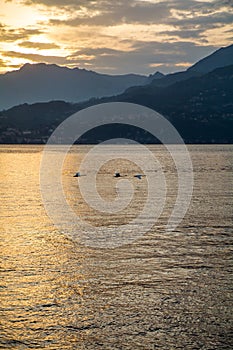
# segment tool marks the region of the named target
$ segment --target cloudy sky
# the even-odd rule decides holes
[[[114,0],[11,0],[0,0],[0,73],[16,69],[28,62],[32,63],[43,62],[82,68],[110,74],[127,73],[131,72],[145,74],[153,73],[158,70],[165,73],[183,70],[201,58],[211,53],[220,47],[232,44],[233,40],[233,0]]]

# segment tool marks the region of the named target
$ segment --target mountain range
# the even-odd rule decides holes
[[[0,110],[12,107],[24,103],[47,102],[53,100],[64,100],[68,102],[77,102],[89,99],[95,97],[111,96],[122,92],[130,86],[144,85],[149,83],[154,79],[158,79],[164,76],[158,72],[148,77],[146,76],[133,74],[121,75],[106,75],[83,69],[76,68],[72,69],[51,64],[40,63],[38,64],[29,64],[27,63],[18,70],[10,72],[0,75]]]
[[[54,101],[31,104],[26,103],[0,112],[0,143],[44,143],[55,128],[67,117],[77,111],[95,104],[117,101],[137,103],[151,108],[159,112],[172,122],[187,143],[233,143],[233,45],[216,51],[216,52],[200,61],[186,71],[165,76],[157,73],[153,76],[146,77],[147,84],[144,79],[140,86],[135,86],[128,88],[122,93],[100,98],[92,98],[84,102],[72,103],[61,101]],[[157,142],[150,135],[138,130],[135,130],[118,125],[114,127],[110,125],[91,132],[78,141],[91,143],[106,139],[107,134],[109,138],[120,137],[131,137],[137,135],[137,140],[141,142]],[[137,83],[142,77],[137,75]],[[36,67],[26,66],[29,70]],[[24,66],[18,73],[26,68]]]
[[[153,81],[156,86],[167,86],[176,82],[207,73],[217,68],[233,64],[233,45],[218,50],[209,56],[196,63],[186,71],[164,76],[162,73],[158,72],[149,76],[133,74],[121,75],[108,75],[77,68],[72,69],[65,67],[61,67],[54,64],[47,64],[43,63],[35,64],[26,64],[18,70],[6,73],[0,75],[0,110],[5,109],[21,104],[25,103],[48,102],[52,100],[62,100],[75,103],[93,98],[116,95],[121,93],[130,87],[147,85]]]

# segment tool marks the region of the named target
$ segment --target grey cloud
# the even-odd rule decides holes
[[[117,25],[124,23],[129,23],[149,25],[154,23],[170,25],[175,28],[173,31],[163,31],[161,34],[168,36],[169,40],[191,40],[207,45],[208,39],[205,34],[206,30],[216,28],[233,23],[233,11],[232,0],[216,0],[211,2],[190,0],[172,0],[162,1],[158,3],[146,3],[133,0],[111,2],[106,0],[96,2],[86,3],[85,6],[91,9],[100,11],[100,14],[94,16],[78,17],[64,21],[51,19],[50,23],[56,25],[60,24],[69,26],[78,27],[82,25],[87,26],[87,32],[93,26],[98,26],[103,27]],[[172,16],[172,10],[179,10],[182,18],[176,18]],[[226,9],[228,6],[228,12]]]
[[[233,23],[233,4],[232,0],[215,0],[208,2],[200,0],[162,0],[155,3],[136,0],[118,0],[114,1],[110,0],[105,0],[91,1],[81,0],[77,1],[73,0],[68,0],[64,2],[60,0],[27,0],[27,3],[34,4],[42,4],[50,6],[66,7],[68,12],[73,14],[73,18],[66,20],[51,18],[49,22],[52,25],[64,25],[72,27],[87,26],[88,29],[93,26],[98,26],[102,27],[118,25],[125,23],[150,25],[151,24],[164,24],[176,27],[173,31],[162,32],[172,38],[177,37],[181,39],[197,39],[203,43],[209,42],[204,33],[207,29],[216,28],[220,26]],[[81,9],[83,7],[89,12],[86,16],[78,14],[77,10]],[[172,10],[178,10],[182,18],[175,18],[172,14]],[[95,11],[98,11],[97,15]],[[215,13],[217,11],[221,12]]]
[[[182,70],[182,66],[176,67],[176,63],[180,65],[180,62],[189,62],[191,65],[197,61],[213,52],[216,48],[213,46],[208,46],[202,47],[186,41],[174,43],[163,43],[155,41],[153,42],[135,42],[130,51],[116,50],[105,48],[88,49],[80,50],[75,54],[95,56],[88,61],[91,65],[90,68],[95,70],[97,66],[100,71],[104,71],[107,66],[107,72],[114,72],[115,74],[122,73],[127,73],[131,72],[135,73],[148,74],[152,73],[157,70],[160,70],[166,73],[173,71]],[[69,57],[74,63],[81,64],[82,62],[77,58],[73,57]],[[158,65],[158,69],[152,66]]]
[[[81,3],[83,4],[86,2],[84,1],[70,0],[65,2],[65,5],[63,0],[24,0],[23,3],[27,5],[40,4],[47,6],[62,6],[60,7],[68,6],[77,5],[77,3]]]
[[[5,42],[14,42],[18,40],[27,39],[31,36],[34,35],[38,35],[43,33],[43,31],[38,29],[33,29],[21,28],[15,29],[9,28],[9,27],[2,24],[0,24],[0,41]]]
[[[177,36],[181,39],[190,39],[199,38],[203,37],[203,30],[201,29],[195,29],[187,30],[183,31],[182,29],[180,30],[165,31],[161,32],[161,34],[165,34],[171,36],[169,37],[173,36],[177,37]]]
[[[32,61],[37,62],[54,63],[71,67],[78,66],[81,68],[86,68],[93,70],[109,73],[119,74],[132,72],[133,73],[150,74],[157,70],[159,70],[165,73],[185,69],[185,64],[182,68],[182,62],[189,62],[190,65],[213,52],[216,48],[213,46],[198,46],[193,43],[187,42],[186,41],[174,43],[146,42],[137,41],[133,43],[131,51],[115,50],[107,47],[103,47],[78,50],[71,55],[66,57],[52,56],[45,56],[37,54],[28,54],[12,51],[2,54],[6,57],[14,57],[25,58]],[[90,56],[89,60],[87,62],[86,58],[80,58],[81,55]],[[86,64],[88,62],[88,67]]]
[[[89,10],[91,14],[83,17],[79,15],[72,19],[66,20],[52,19],[51,24],[64,24],[70,26],[87,25],[98,26],[110,26],[125,23],[140,23],[145,24],[160,23],[167,24],[182,23],[182,21],[172,17],[171,10],[179,10],[184,15],[183,22],[194,23],[198,23],[206,20],[212,23],[216,20],[223,22],[226,15],[228,16],[230,21],[230,11],[231,7],[229,1],[219,1],[219,0],[210,2],[190,0],[182,1],[184,0],[172,0],[157,2],[159,3],[142,2],[133,0],[123,1],[115,1],[115,2],[104,0],[106,1],[90,2],[81,2],[83,6]],[[229,12],[220,14],[214,14],[214,11],[222,9],[224,5],[229,7]],[[187,11],[195,16],[192,18],[188,18],[183,11]],[[93,11],[97,9],[100,13],[96,15]]]
[[[27,59],[34,62],[56,63],[59,64],[66,64],[67,62],[66,58],[65,57],[55,56],[46,56],[38,54],[34,54],[30,53],[29,54],[13,51],[6,51],[8,52],[3,52],[2,55],[6,57],[14,57]]]
[[[49,63],[53,64],[54,63],[60,65],[73,66],[84,65],[85,67],[86,59],[84,58],[77,58],[69,56],[65,57],[59,56],[52,56],[30,53],[25,53],[14,51],[8,51],[4,52],[1,52],[1,55],[5,57],[15,57],[20,58],[27,59],[34,62],[38,62]]]
[[[193,12],[195,11],[207,14],[211,12],[212,14],[213,10],[217,10],[222,8],[225,6],[232,7],[233,3],[232,4],[232,0],[214,0],[206,2],[207,1],[198,0],[200,1],[194,0],[184,0],[186,1],[180,0],[170,0],[166,1],[166,2],[170,9],[171,8],[182,11],[188,11]]]
[[[216,14],[212,16],[203,16],[193,19],[191,23],[189,19],[177,20],[171,20],[169,23],[174,25],[175,29],[176,30],[164,31],[160,34],[165,34],[169,36],[173,36],[178,37],[182,39],[202,39],[202,41],[207,39],[205,33],[206,30],[223,27],[221,26],[233,23],[233,15],[228,13],[224,14]]]
[[[211,45],[203,47],[191,42],[185,41],[174,42],[170,43],[166,42],[163,43],[154,41],[155,42],[141,42],[139,41],[134,43],[133,47],[135,53],[142,52],[149,53],[154,63],[163,63],[161,62],[170,63],[189,62],[194,63],[202,57],[209,54],[217,48]]]
[[[101,47],[103,48],[87,48],[80,50],[77,51],[73,53],[70,57],[76,57],[80,55],[85,55],[90,56],[94,55],[95,56],[115,56],[120,55],[125,51],[119,50],[117,50],[105,47]]]
[[[187,18],[176,20],[178,19],[171,19],[169,20],[169,24],[171,24],[176,25],[181,27],[186,26],[190,27],[189,28],[194,26],[201,25],[203,26],[203,29],[207,27],[215,25],[230,24],[233,22],[233,10],[232,12],[228,13],[230,12],[215,13],[210,16],[199,15],[191,19]]]
[[[208,55],[216,49],[214,46],[208,46],[202,47],[186,41],[175,43],[145,42],[138,41],[132,46],[132,50],[127,52],[119,50],[114,50],[107,48],[86,49],[75,52],[70,58],[75,57],[78,55],[89,55],[93,57],[89,61],[91,69],[98,69],[102,71],[106,70],[106,72],[123,73],[131,72],[144,74],[145,73],[150,74],[156,70],[160,70],[166,73],[176,70],[182,70],[185,66],[176,67],[175,65],[181,62],[190,62],[190,65],[194,63],[201,58]],[[160,68],[152,67],[157,65]]]
[[[22,41],[24,42],[20,42],[18,45],[22,47],[29,48],[46,49],[51,49],[58,48],[60,47],[56,44],[52,43],[34,42],[28,41]]]
[[[50,23],[58,25],[63,24],[70,26],[86,25],[99,26],[111,26],[120,24],[125,23],[131,23],[138,24],[136,23],[149,24],[156,23],[160,22],[162,18],[166,19],[165,18],[170,15],[170,11],[165,3],[141,3],[133,1],[118,1],[114,2],[106,1],[100,1],[97,6],[96,3],[93,7],[86,4],[84,5],[90,10],[97,10],[101,12],[96,15],[92,15],[81,17],[80,15],[75,18],[63,21],[55,19],[51,19]]]

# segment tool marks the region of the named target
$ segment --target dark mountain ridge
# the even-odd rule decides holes
[[[232,45],[225,47],[221,48],[210,55],[202,59],[195,64],[186,71],[191,72],[207,73],[213,71],[214,69],[226,66],[231,65],[233,64],[233,43]]]
[[[51,64],[40,63],[38,64],[26,64],[18,70],[0,75],[0,109],[5,109],[19,104],[26,103],[47,102],[53,100],[64,100],[68,102],[77,102],[96,97],[110,96],[121,93],[130,86],[144,85],[150,82],[150,77],[135,74],[117,75],[111,75],[101,74],[83,69],[76,68],[72,69]]]
[[[189,68],[185,71],[173,73],[174,74],[169,74],[158,80],[153,80],[152,84],[161,87],[165,87],[173,84],[177,82],[186,80],[192,77],[198,77],[219,68],[231,65],[233,64],[233,45],[221,48],[210,55],[202,59]]]
[[[41,142],[45,142],[54,129],[67,117],[75,112],[87,107],[100,103],[115,102],[131,102],[149,107],[159,112],[172,122],[187,143],[233,143],[233,65],[225,67],[220,68],[201,76],[195,77],[164,87],[160,87],[156,86],[152,83],[146,86],[129,89],[122,94],[117,96],[94,99],[81,103],[73,104],[60,101],[55,101],[47,103],[39,103],[31,105],[25,104],[10,109],[1,113],[0,117],[2,133],[0,142],[6,142],[14,143],[23,142],[28,143]],[[97,131],[85,136],[81,142],[91,143],[106,139],[106,135],[109,137],[122,137],[135,138],[135,130],[117,126],[110,129],[107,127],[102,127]],[[137,134],[137,140],[145,143],[156,142],[148,135],[142,132]]]
[[[165,76],[159,72],[146,76],[134,74],[118,75],[110,75],[97,73],[93,71],[89,71],[84,69],[63,67],[52,64],[38,63],[40,64],[26,64],[18,70],[0,75],[0,110],[12,107],[19,104],[25,103],[48,102],[52,100],[62,100],[74,103],[79,102],[93,98],[99,98],[106,96],[118,95],[128,88],[135,86],[142,86],[150,84],[161,87],[165,87],[173,84],[176,82],[188,79],[195,76],[200,76],[209,72],[217,68],[233,64],[233,45],[219,49],[209,56],[196,63],[186,71],[169,74]]]

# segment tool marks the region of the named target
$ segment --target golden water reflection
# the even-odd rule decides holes
[[[159,225],[141,239],[128,246],[123,246],[114,250],[92,249],[79,245],[60,233],[53,225],[45,212],[39,191],[39,170],[42,146],[2,146],[0,150],[1,180],[1,215],[0,219],[1,235],[1,278],[0,291],[1,335],[0,342],[1,348],[10,349],[158,349],[231,349],[232,297],[232,180],[233,150],[232,146],[191,146],[191,152],[195,173],[195,186],[192,204],[186,217],[175,233],[164,235]],[[68,156],[64,171],[64,185],[68,199],[72,205],[76,206],[77,180],[72,177],[77,168],[77,155],[75,151]],[[170,190],[171,199],[161,218],[161,225],[165,219],[174,200],[175,183]],[[164,167],[172,183],[176,177],[170,163],[165,162]],[[99,186],[103,196],[111,197],[114,193],[109,185],[109,192],[102,187],[100,181]],[[140,190],[132,206],[141,205],[142,196]],[[166,156],[158,150],[160,158],[166,160]],[[131,207],[127,215],[131,217],[134,213]],[[110,164],[110,174],[115,166]],[[83,205],[81,214],[87,210]],[[85,147],[77,152],[85,152]]]

